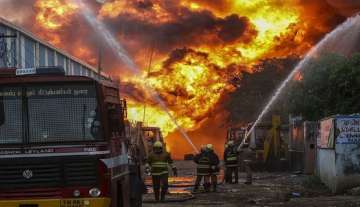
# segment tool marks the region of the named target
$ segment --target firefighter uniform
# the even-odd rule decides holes
[[[225,182],[228,183],[233,183],[233,175],[234,175],[235,181],[234,183],[238,183],[238,153],[234,145],[234,143],[233,141],[229,141],[228,146],[225,150],[224,153],[224,158],[226,170],[225,177]]]
[[[208,144],[207,146],[207,150],[209,154],[210,166],[211,166],[210,173],[211,184],[213,188],[213,191],[216,192],[217,190],[217,175],[218,175],[220,170],[219,166],[220,160],[219,162],[219,158],[216,154],[213,149],[213,145],[212,144]]]
[[[162,143],[158,141],[154,143],[154,148],[153,152],[149,155],[147,163],[148,163],[147,167],[151,170],[153,186],[155,198],[156,201],[159,201],[159,197],[161,198],[161,202],[165,200],[165,196],[168,190],[168,181],[169,171],[168,166],[171,166],[173,170],[175,176],[177,176],[176,167],[172,166],[173,162],[169,153],[164,150],[163,151],[163,147]]]
[[[245,184],[252,184],[252,166],[255,154],[253,150],[247,145],[249,144],[246,144],[242,146],[240,145],[238,149],[240,158],[240,160],[245,168],[246,176],[246,180]]]
[[[194,187],[194,191],[195,193],[198,189],[202,179],[204,179],[204,189],[207,190],[208,190],[209,183],[210,169],[211,169],[209,155],[208,157],[208,153],[206,150],[206,146],[202,146],[201,148],[201,152],[194,157],[194,161],[197,165],[196,174],[196,179]]]

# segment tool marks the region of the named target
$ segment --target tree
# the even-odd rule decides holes
[[[233,92],[229,94],[229,100],[225,103],[225,107],[229,114],[228,120],[232,124],[242,124],[255,121],[255,120],[276,89],[291,71],[299,59],[294,57],[288,57],[290,58],[278,59],[268,59],[253,67],[253,73],[244,73],[240,75],[237,89]],[[273,108],[276,113],[283,112],[284,104],[281,102],[277,102]]]
[[[338,114],[351,114],[360,112],[360,54],[356,54],[351,57],[346,57],[333,54],[329,54],[313,60],[312,60],[303,71],[302,75],[303,77],[301,81],[293,81],[287,94],[289,112],[295,115],[301,115],[308,120],[318,120],[325,117]]]

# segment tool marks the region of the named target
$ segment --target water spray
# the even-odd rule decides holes
[[[141,71],[135,63],[130,57],[130,56],[120,43],[110,31],[104,24],[104,23],[97,19],[95,15],[89,7],[80,0],[71,0],[81,7],[80,11],[86,20],[93,28],[96,32],[102,36],[110,48],[112,49],[119,59],[129,67],[135,75],[141,75]],[[145,79],[143,80],[146,89],[150,94],[157,102],[160,106],[167,114],[175,125],[177,129],[185,139],[191,146],[193,148],[194,152],[198,153],[198,150],[191,140],[191,139],[182,127],[178,123],[176,119],[170,112],[165,102],[161,98],[157,92],[148,84]]]
[[[239,147],[240,149],[249,137],[252,132],[255,128],[263,119],[266,114],[274,103],[278,98],[281,93],[286,87],[290,81],[294,78],[294,76],[303,70],[307,65],[312,58],[317,56],[325,50],[325,52],[337,52],[343,54],[349,54],[356,45],[353,44],[353,42],[360,38],[360,14],[355,15],[355,16],[348,19],[334,30],[326,35],[317,45],[313,47],[297,65],[279,87],[264,108],[250,129],[241,143]],[[334,45],[333,47],[329,47],[330,43]],[[347,42],[349,45],[344,44]]]

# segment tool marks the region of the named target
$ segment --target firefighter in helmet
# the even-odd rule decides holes
[[[217,155],[214,151],[213,146],[212,144],[207,144],[207,149],[210,162],[210,174],[211,184],[213,188],[213,191],[216,192],[217,190],[217,175],[218,175],[220,170],[219,166],[220,160],[219,162],[219,158]]]
[[[226,170],[225,179],[226,183],[234,183],[237,184],[238,182],[238,152],[234,144],[234,142],[235,141],[231,140],[227,143],[227,147],[225,148],[224,155],[225,166]],[[234,174],[235,181],[233,182],[233,176]]]
[[[194,161],[197,165],[196,175],[196,179],[193,191],[196,192],[198,191],[200,183],[201,183],[202,179],[204,180],[204,189],[207,190],[208,190],[209,183],[210,169],[210,162],[207,150],[206,149],[206,145],[203,145],[202,144],[200,153],[199,153],[194,157]]]
[[[246,179],[245,184],[251,185],[252,183],[252,168],[253,162],[255,159],[255,153],[248,143],[244,143],[240,144],[237,150],[239,153],[240,161],[245,168],[246,175]]]
[[[163,145],[160,141],[156,141],[153,146],[153,151],[149,156],[147,162],[147,167],[146,165],[147,171],[151,171],[154,193],[156,202],[160,200],[163,201],[165,200],[165,196],[168,191],[168,185],[169,169],[168,171],[169,166],[171,167],[175,177],[176,175],[177,177],[177,170],[175,166],[173,166],[173,161],[171,158],[170,154],[165,150],[164,151]]]

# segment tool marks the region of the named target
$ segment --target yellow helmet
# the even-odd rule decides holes
[[[231,141],[228,141],[228,145],[230,146],[234,145],[234,141],[233,140],[229,140]]]
[[[208,150],[213,150],[213,145],[211,144],[207,144],[206,146]]]
[[[156,141],[153,146],[153,147],[158,148],[162,148],[163,146],[163,145],[160,141]]]

